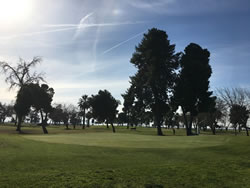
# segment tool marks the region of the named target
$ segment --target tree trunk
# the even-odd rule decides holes
[[[48,132],[46,128],[46,122],[44,121],[46,121],[43,116],[42,110],[40,110],[41,120],[42,120],[41,124],[44,134],[48,134]]]
[[[189,135],[190,132],[188,122],[186,115],[186,113],[182,107],[183,116],[184,120],[184,123],[186,127],[186,135],[189,136],[190,134]]]
[[[192,132],[192,127],[193,117],[190,113],[190,120],[187,127],[187,136],[193,135]]]
[[[68,130],[69,129],[68,124],[67,122],[65,125],[66,126],[66,130]]]
[[[22,116],[20,116],[17,118],[18,124],[17,122],[17,127],[16,132],[17,130],[20,134],[21,132],[21,126],[22,120]]]
[[[248,127],[246,125],[245,129],[246,127],[246,135],[249,136]]]
[[[235,137],[237,135],[236,130],[236,125],[234,128],[235,132]]]
[[[87,121],[87,127],[90,127],[90,117]]]
[[[42,123],[42,126],[41,124],[44,134],[48,134],[48,132],[44,123]]]
[[[213,135],[216,135],[216,131],[214,126],[213,125],[212,130]]]
[[[85,127],[85,119],[86,113],[84,108],[83,115],[83,125],[82,129],[86,128]]]
[[[109,128],[108,121],[106,121],[106,127]]]
[[[85,129],[85,123],[83,123],[82,128],[83,129]],[[84,118],[83,117],[83,122],[85,122]]]
[[[157,128],[157,134],[158,136],[162,136],[163,134],[161,127],[160,118],[158,114],[156,114],[154,118],[154,123]]]
[[[113,133],[117,132],[115,130],[115,128],[112,121],[111,124]]]
[[[239,134],[241,131],[241,126],[239,125],[238,130]]]

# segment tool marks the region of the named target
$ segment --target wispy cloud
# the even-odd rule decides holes
[[[121,42],[115,45],[101,53],[101,55],[103,55],[115,49],[128,42],[136,38],[146,32],[146,30],[144,31],[139,33],[133,36],[128,39]]]
[[[26,37],[38,35],[45,34],[53,33],[57,32],[61,32],[73,30],[77,30],[73,38],[74,39],[76,39],[80,33],[79,29],[93,27],[98,27],[115,26],[124,25],[139,24],[144,22],[121,22],[119,23],[108,23],[90,24],[83,24],[79,25],[75,24],[67,24],[49,25],[43,25],[46,27],[56,28],[57,26],[57,29],[56,29],[41,31],[34,32],[24,33],[13,35],[0,37],[0,40],[6,40],[21,37]]]
[[[92,12],[88,14],[82,18],[81,19],[78,25],[76,25],[77,29],[73,38],[74,39],[76,39],[79,35],[81,33],[81,29],[84,28],[81,26],[85,25],[84,22],[86,22],[90,16],[91,16],[95,13],[93,12]]]

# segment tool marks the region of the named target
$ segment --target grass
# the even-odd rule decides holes
[[[26,134],[16,134],[14,127],[8,126],[0,126],[0,187],[149,187],[250,187],[250,138],[243,135],[235,136],[221,132],[217,136],[210,135],[210,132],[204,132],[199,136],[186,137],[184,130],[176,130],[177,136],[171,136],[173,131],[164,129],[164,133],[169,136],[155,136],[156,130],[151,128],[140,128],[135,131],[122,128],[118,128],[115,134],[103,127],[90,128],[83,130],[65,130],[59,127],[52,127],[48,128],[50,135],[41,135],[42,131],[40,127],[24,127],[23,130]]]

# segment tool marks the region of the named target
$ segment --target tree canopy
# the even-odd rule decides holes
[[[198,44],[191,43],[185,48],[184,53],[180,61],[180,65],[181,69],[175,88],[174,99],[177,105],[181,106],[186,126],[187,135],[192,135],[191,131],[193,118],[195,116],[200,112],[208,111],[211,106],[214,102],[216,98],[215,97],[211,97],[212,93],[209,89],[209,79],[212,73],[211,65],[210,67],[209,62],[210,52],[206,49],[202,49]],[[190,120],[189,123],[186,117],[187,113],[190,113]]]
[[[179,54],[175,54],[175,45],[170,43],[168,36],[165,31],[159,30],[155,28],[151,28],[144,36],[141,42],[136,48],[134,53],[131,59],[131,63],[138,69],[137,73],[131,78],[131,82],[134,88],[135,99],[139,102],[143,108],[151,110],[153,114],[154,118],[154,124],[157,128],[157,135],[163,135],[161,128],[163,122],[163,118],[169,108],[168,106],[170,97],[174,84],[177,75],[176,70],[178,66]]]

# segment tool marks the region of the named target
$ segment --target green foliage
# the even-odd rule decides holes
[[[14,108],[18,117],[18,131],[20,131],[21,124],[23,117],[27,115],[29,112],[31,107],[33,107],[36,111],[40,113],[42,122],[41,124],[45,133],[47,133],[45,126],[47,123],[47,116],[50,111],[52,111],[52,108],[51,103],[53,99],[54,92],[53,88],[49,88],[48,85],[44,84],[40,85],[31,83],[32,84],[26,84],[21,87],[17,95],[16,103],[15,104]],[[45,113],[45,116],[42,114]]]
[[[215,105],[215,97],[211,97],[212,92],[208,91],[209,87],[209,79],[212,73],[212,70],[209,64],[209,60],[210,54],[207,49],[202,49],[198,44],[191,43],[185,48],[184,52],[185,52],[182,56],[180,63],[181,68],[179,77],[175,88],[174,97],[176,104],[181,106],[184,117],[189,113],[191,118],[189,123],[187,122],[187,118],[185,118],[185,122],[187,129],[187,135],[191,134],[192,121],[193,117],[197,115],[200,112],[207,112],[211,110]]]
[[[138,69],[137,73],[131,78],[132,87],[134,87],[134,93],[137,103],[139,103],[140,108],[148,109],[152,111],[154,118],[154,122],[158,129],[158,135],[162,135],[161,126],[163,122],[163,118],[169,108],[168,106],[171,92],[173,88],[176,77],[176,70],[178,66],[179,54],[175,54],[175,45],[171,44],[165,31],[159,30],[154,28],[149,30],[147,34],[144,34],[144,37],[141,42],[136,48],[136,50],[131,59],[131,63]]]
[[[113,130],[114,133],[115,131],[115,127],[114,129],[113,123],[116,117],[117,112],[118,113],[117,109],[119,102],[113,97],[109,91],[105,90],[100,90],[97,95],[92,95],[92,97],[90,99],[90,104],[92,112],[93,117],[97,119],[102,122],[106,121],[106,123],[110,122],[112,126]]]
[[[244,106],[239,105],[237,104],[233,104],[230,110],[229,118],[230,116],[230,121],[235,129],[235,131],[237,126],[238,126],[240,131],[241,127],[245,127],[244,128],[248,129],[247,126],[247,121],[249,117],[249,110]],[[248,131],[247,129],[247,135],[248,136],[249,136]]]

